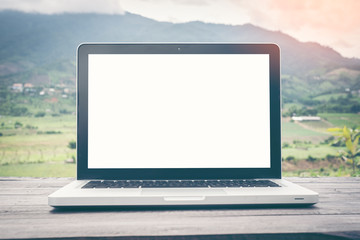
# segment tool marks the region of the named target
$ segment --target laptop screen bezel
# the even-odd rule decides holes
[[[95,43],[88,43],[79,45],[77,55],[77,165],[77,180],[90,179],[154,179],[236,179],[259,178],[281,178],[281,122],[280,89],[280,48],[275,44],[270,43],[248,44],[226,43],[147,43],[99,44]],[[104,168],[98,169],[88,168],[88,58],[89,54],[269,54],[270,88],[270,168],[160,168],[150,168],[122,169]]]

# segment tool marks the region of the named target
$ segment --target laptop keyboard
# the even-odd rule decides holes
[[[238,188],[245,187],[243,188],[260,187],[279,187],[281,186],[269,180],[241,180],[238,179],[234,180],[104,180],[90,181],[85,185],[81,188],[97,188],[101,189],[108,188]]]

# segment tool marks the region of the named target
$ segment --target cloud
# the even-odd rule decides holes
[[[61,13],[67,12],[70,13],[91,13],[118,14],[123,14],[124,12],[123,8],[120,6],[120,2],[117,0],[1,0],[0,10],[8,9],[13,10],[17,10],[27,12],[35,12],[48,14]]]
[[[334,47],[346,56],[360,56],[360,15],[358,11],[360,7],[360,0],[245,0],[0,0],[0,9],[10,9],[28,12],[36,12],[49,14],[66,12],[77,13],[87,13],[91,12],[111,14],[122,14],[126,11],[137,14],[160,21],[181,22],[198,21],[236,25],[249,23],[272,30],[279,30],[292,36],[302,41],[314,41],[325,45]]]
[[[354,45],[349,43],[346,41],[342,39],[338,39],[340,40],[335,40],[337,41],[333,42],[332,46],[333,45],[337,47],[346,48],[351,48],[355,47]]]
[[[315,41],[328,46],[334,47],[345,56],[360,56],[359,48],[356,47],[360,41],[360,15],[357,10],[360,9],[360,1],[358,0],[263,0],[244,1],[230,0],[236,6],[242,9],[246,9],[248,15],[251,23],[272,30],[279,30],[292,36],[302,41]]]
[[[303,0],[264,0],[258,1],[239,2],[239,4],[243,7],[247,8],[252,21],[260,24],[263,26],[271,26],[272,28],[276,27],[280,29],[289,29],[294,30],[308,27],[320,30],[328,30],[330,29],[339,32],[351,32],[360,25],[360,16],[358,13],[358,9],[360,9],[360,1],[356,0]]]

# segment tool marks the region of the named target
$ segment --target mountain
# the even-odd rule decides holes
[[[345,58],[331,48],[322,46],[318,43],[306,42],[301,42],[290,36],[281,32],[268,30],[249,24],[235,26],[219,24],[212,24],[200,22],[193,22],[177,24],[166,22],[160,22],[137,15],[128,13],[121,15],[93,14],[57,14],[51,15],[10,11],[0,11],[0,84],[6,85],[15,82],[25,82],[32,81],[36,83],[56,82],[69,83],[75,80],[75,59],[77,46],[83,42],[274,42],[280,46],[282,58],[282,73],[285,80],[284,88],[285,96],[289,98],[304,95],[322,94],[313,87],[320,86],[325,82],[338,80],[335,76],[332,80],[322,76],[339,69],[345,70],[338,75],[344,76],[344,72],[351,71],[360,74],[360,59],[351,58]],[[332,87],[327,84],[327,92],[338,88],[351,87],[358,82],[356,73],[355,76],[336,84]],[[298,85],[304,92],[295,91]]]

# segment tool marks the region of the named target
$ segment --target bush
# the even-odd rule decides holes
[[[24,127],[27,129],[36,129],[39,127],[35,126],[33,126],[28,124]]]
[[[306,160],[306,161],[313,162],[317,160],[317,158],[313,157],[310,155],[309,155]]]
[[[327,154],[325,158],[326,160],[330,161],[336,159],[336,156],[329,154]]]
[[[287,158],[286,156],[286,161],[291,161],[295,160],[295,157],[293,156],[288,156]]]
[[[300,108],[293,106],[294,107],[290,107],[287,112],[283,113],[284,118],[285,117],[290,116],[288,117],[295,116],[316,116],[318,112],[318,110],[316,109],[304,107]],[[316,105],[320,103],[316,102],[310,102],[308,101],[304,104],[309,105]]]
[[[328,144],[332,143],[335,139],[335,137],[333,136],[331,136],[329,137],[322,142],[322,144]]]
[[[76,141],[70,141],[68,144],[68,148],[72,149],[76,149]]]
[[[21,122],[17,121],[16,121],[14,125],[15,129],[21,128],[23,125]]]
[[[43,117],[47,114],[45,112],[41,111],[39,113],[38,111],[35,115],[35,117]]]
[[[282,148],[290,148],[290,144],[286,142],[285,141],[282,145]]]
[[[70,114],[73,112],[66,110],[68,109],[60,109],[59,113],[62,114]]]
[[[54,134],[60,134],[63,132],[59,131],[44,131],[46,132],[42,131],[38,131],[37,134],[51,134],[49,135]]]
[[[59,131],[45,131],[45,134],[60,134],[63,132]]]
[[[346,143],[344,141],[338,140],[332,143],[331,144],[332,147],[346,147]]]

